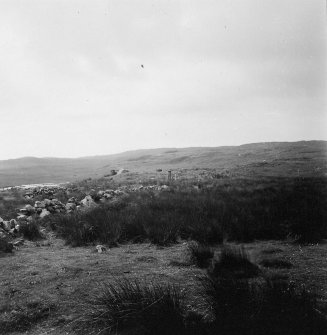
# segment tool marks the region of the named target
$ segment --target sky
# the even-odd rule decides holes
[[[144,148],[236,145],[247,143],[278,141],[327,140],[326,57],[327,26],[325,0],[112,0],[0,0],[0,160],[25,156],[48,157],[76,157],[115,153]]]

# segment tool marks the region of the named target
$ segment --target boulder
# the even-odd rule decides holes
[[[22,238],[18,240],[13,243],[14,248],[15,247],[18,247],[24,244],[24,239]]]
[[[54,206],[48,206],[47,205],[46,210],[51,213],[55,213],[55,209]]]
[[[26,216],[30,214],[28,210],[25,208],[21,208],[23,209],[19,209],[20,214],[22,215],[26,215]]]
[[[27,222],[31,222],[35,219],[31,216],[28,216],[26,219]]]
[[[35,213],[35,208],[32,206],[28,204],[28,205],[25,206],[25,211],[26,209],[28,213],[31,214]]]
[[[5,231],[9,231],[11,228],[11,226],[10,221],[3,221],[2,224],[2,226]]]
[[[87,196],[83,199],[81,201],[81,205],[84,207],[88,207],[88,208],[96,206],[96,204],[90,195]]]
[[[97,192],[97,196],[100,198],[103,197],[104,193],[105,195],[105,192],[100,190],[100,191]]]
[[[111,194],[106,193],[102,196],[104,197],[102,198],[109,199],[113,198],[113,195]]]
[[[117,175],[121,175],[120,174],[129,172],[129,170],[125,169],[120,169],[117,173]]]
[[[97,244],[96,249],[98,253],[102,253],[107,251],[107,248],[103,245],[98,245]]]
[[[36,201],[34,207],[37,208],[45,208],[46,207],[45,202],[41,201]]]
[[[43,217],[47,216],[51,214],[48,210],[44,209],[43,209],[39,216],[41,217],[39,218],[45,218]]]
[[[67,203],[65,207],[67,211],[74,211],[76,208],[76,204],[74,203],[68,202],[70,203]]]
[[[52,202],[50,202],[52,201],[48,199],[44,199],[43,201],[45,205],[45,207],[50,206]]]
[[[68,199],[67,203],[75,203],[76,204],[77,203],[77,199],[74,197],[72,197]]]

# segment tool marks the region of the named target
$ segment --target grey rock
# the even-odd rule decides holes
[[[98,245],[97,244],[96,249],[98,253],[102,253],[107,251],[107,248],[103,245]]]
[[[39,216],[41,217],[39,218],[43,218],[51,214],[48,210],[44,209],[43,209]]]
[[[46,207],[45,202],[41,201],[36,201],[34,207],[37,208],[45,208]]]
[[[83,199],[81,201],[81,205],[85,207],[90,207],[88,208],[96,206],[96,204],[90,195],[87,196]]]
[[[32,206],[28,204],[28,205],[25,206],[25,211],[26,209],[28,213],[33,214],[35,212],[35,208]]]

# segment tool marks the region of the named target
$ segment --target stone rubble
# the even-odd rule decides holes
[[[35,201],[34,206],[28,204],[19,210],[16,219],[4,220],[0,217],[0,242],[1,246],[0,251],[10,252],[16,245],[8,241],[10,238],[15,237],[19,234],[19,228],[21,223],[28,224],[39,218],[41,219],[49,215],[58,214],[63,214],[72,213],[76,211],[87,210],[93,208],[99,204],[114,200],[130,192],[135,192],[147,190],[160,191],[169,190],[169,186],[165,185],[150,185],[146,186],[140,185],[132,186],[122,186],[115,190],[111,189],[95,191],[97,190],[92,190],[80,201],[73,197],[69,198],[66,204],[63,203],[56,198],[49,199],[47,198],[41,201]],[[30,190],[25,194],[25,199],[31,199],[38,195],[49,195],[50,198],[59,190],[64,191],[69,194],[70,189],[62,187],[37,187],[36,189]],[[103,250],[99,251],[97,252],[103,252]]]

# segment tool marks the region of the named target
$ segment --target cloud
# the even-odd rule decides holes
[[[326,44],[325,7],[322,2],[301,0],[251,1],[232,0],[212,1],[179,0],[175,1],[108,0],[88,1],[67,0],[43,1],[34,0],[28,1],[11,0],[0,2],[0,113],[3,130],[0,135],[2,141],[11,138],[13,128],[16,135],[9,148],[1,148],[0,158],[31,155],[75,156],[105,153],[151,146],[225,145],[260,141],[314,139],[327,139],[322,125],[326,125]],[[72,138],[79,144],[78,148],[67,144]],[[35,144],[41,137],[43,143]]]

